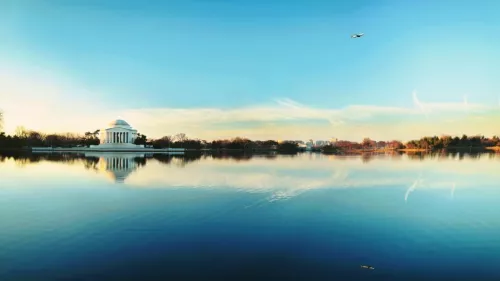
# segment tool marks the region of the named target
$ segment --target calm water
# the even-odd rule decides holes
[[[120,154],[0,156],[0,280],[362,280],[500,280],[500,155],[443,155],[432,157],[387,156],[365,157],[334,157],[315,154],[304,154],[296,156],[261,156],[232,158],[200,157],[170,157],[163,155]],[[375,266],[375,270],[362,270],[362,264]]]

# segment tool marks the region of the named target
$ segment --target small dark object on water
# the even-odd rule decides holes
[[[366,269],[374,270],[375,268],[373,266],[365,265],[361,265],[361,268]]]

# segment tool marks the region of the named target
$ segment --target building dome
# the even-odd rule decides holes
[[[118,120],[115,120],[109,123],[110,128],[111,127],[122,126],[130,127],[130,125],[125,121],[120,119],[116,119]]]

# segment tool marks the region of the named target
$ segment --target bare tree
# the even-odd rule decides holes
[[[172,136],[164,136],[159,139],[160,140],[164,141],[168,143],[172,142],[173,138]]]
[[[189,139],[187,138],[186,134],[182,133],[178,133],[180,134],[177,134],[174,138],[176,141],[183,142]]]
[[[15,131],[15,135],[21,138],[26,138],[28,135],[28,131],[25,127],[21,126],[17,126],[19,127],[16,127]]]
[[[372,140],[369,138],[364,138],[361,144],[364,147],[362,148],[367,148],[371,146],[372,144]]]

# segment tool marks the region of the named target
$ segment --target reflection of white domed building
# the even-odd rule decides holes
[[[133,129],[125,120],[118,119],[108,124],[108,128],[101,130],[100,139],[100,144],[95,146],[91,146],[92,149],[131,149],[144,148],[144,145],[135,145],[134,142],[137,137],[137,130]]]
[[[99,159],[98,165],[99,171],[105,174],[116,182],[119,183],[123,183],[128,176],[139,167],[134,158],[144,158],[145,154],[138,153],[86,153],[85,156],[90,157],[98,157]]]

